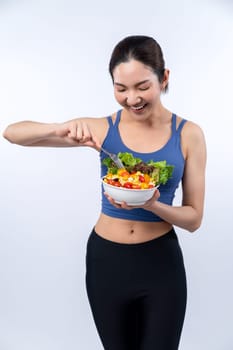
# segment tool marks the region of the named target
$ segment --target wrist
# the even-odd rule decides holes
[[[155,213],[155,215],[158,208],[158,205],[159,203],[157,199],[153,201],[150,205],[149,210]]]
[[[61,136],[61,127],[62,129],[61,125],[63,124],[59,123],[53,123],[51,124],[47,124],[47,137]]]
[[[145,209],[152,212],[156,214],[156,211],[159,206],[159,202],[158,201],[160,194],[158,190],[157,190],[151,199],[145,203],[144,208]]]

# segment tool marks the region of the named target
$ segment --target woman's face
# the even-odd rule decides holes
[[[114,94],[116,99],[119,104],[129,111],[131,115],[135,117],[140,116],[142,117],[152,113],[155,107],[160,101],[160,95],[165,82],[160,83],[157,75],[147,66],[133,59],[127,62],[123,63],[116,66],[113,72]]]

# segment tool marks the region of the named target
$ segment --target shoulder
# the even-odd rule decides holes
[[[112,118],[112,120],[114,120],[116,113],[112,113],[107,116],[98,117],[89,117],[79,118],[81,122],[82,121],[85,122],[95,134],[98,138],[101,143],[103,142],[107,134],[109,127],[108,117]]]
[[[199,125],[192,121],[187,120],[183,127],[182,132],[181,132],[183,137],[186,139],[188,139],[191,141],[195,142],[199,140],[204,139],[204,133],[202,129]]]
[[[195,151],[205,151],[206,148],[205,137],[204,133],[201,127],[196,123],[192,121],[188,120],[187,120],[183,126],[182,130],[181,131],[181,142],[184,155],[186,156],[192,152]],[[180,118],[181,122],[182,118]]]

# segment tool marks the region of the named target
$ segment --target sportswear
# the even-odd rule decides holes
[[[160,149],[154,152],[148,153],[142,153],[136,152],[127,147],[123,142],[120,135],[118,126],[120,122],[122,109],[117,112],[116,119],[114,125],[111,116],[107,117],[109,125],[108,132],[102,146],[112,153],[127,152],[132,153],[135,157],[139,157],[145,162],[152,160],[156,162],[166,160],[168,165],[169,164],[174,166],[172,178],[171,177],[165,185],[161,184],[159,188],[160,194],[159,201],[168,205],[172,205],[176,190],[178,187],[184,172],[184,163],[185,163],[181,148],[180,136],[182,128],[187,120],[183,119],[176,130],[176,114],[172,113],[171,128],[171,136],[165,145]],[[102,213],[112,217],[137,221],[156,222],[163,221],[160,217],[151,212],[141,208],[136,208],[131,210],[119,209],[114,207],[103,194],[103,185],[102,188]],[[107,167],[101,163],[106,156],[101,150],[100,154],[101,168],[101,177],[107,174]]]
[[[177,350],[178,348],[185,315],[187,294],[186,281],[186,276],[182,253],[176,233],[173,229],[164,235],[146,242],[130,244],[113,242],[102,237],[93,230],[88,239],[86,258],[86,287],[89,301],[97,330],[105,350],[134,350],[138,349],[149,350]]]

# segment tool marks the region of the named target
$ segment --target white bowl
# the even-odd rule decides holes
[[[121,204],[119,203],[125,202],[129,205],[135,206],[140,205],[142,205],[153,196],[154,193],[158,186],[148,189],[130,189],[122,187],[118,187],[111,185],[107,183],[102,180],[104,191],[105,192],[112,198],[113,198],[115,202]]]

